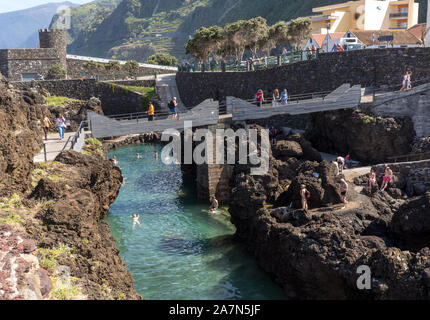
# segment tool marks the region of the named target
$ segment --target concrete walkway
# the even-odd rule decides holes
[[[46,161],[53,161],[56,157],[63,149],[67,143],[66,149],[71,147],[71,143],[70,141],[75,134],[75,132],[69,132],[64,134],[64,140],[59,140],[59,133],[53,133],[48,135],[48,140],[43,142],[46,144],[47,157]],[[42,147],[41,151],[34,157],[33,161],[36,163],[45,162],[45,159],[43,147]]]
[[[177,109],[178,113],[185,113],[189,111],[182,102],[180,98],[178,89],[176,83],[176,74],[167,74],[165,75],[158,75],[156,83],[157,93],[159,94],[162,104],[161,106],[164,111],[169,111],[168,104],[172,99],[173,97],[177,98],[178,105]]]

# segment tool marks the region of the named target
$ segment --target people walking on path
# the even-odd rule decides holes
[[[262,90],[263,89],[259,89],[257,92],[256,97],[257,102],[260,108],[261,106],[262,108],[262,105],[264,101],[264,94]]]
[[[279,103],[280,99],[280,94],[278,89],[275,89],[275,90],[272,96],[272,107],[277,107]]]
[[[412,72],[410,71],[408,72],[407,73],[407,79],[406,90],[411,90],[412,88],[412,84],[411,80]]]
[[[400,91],[404,91],[407,90],[408,84],[409,78],[410,80],[409,71],[406,71],[406,72],[403,77],[402,86],[400,90]]]
[[[302,210],[308,211],[308,201],[310,197],[310,192],[309,192],[304,184],[302,184],[300,188],[300,194],[302,206]]]
[[[177,117],[177,99],[176,97],[172,97],[174,98],[169,102],[168,106],[170,110],[172,117],[172,119],[176,119]]]
[[[348,202],[346,199],[348,191],[349,186],[348,186],[347,182],[343,179],[342,180],[341,178],[340,183],[341,201],[345,204],[349,203]],[[345,208],[344,206],[342,209]]]
[[[376,176],[375,170],[371,169],[369,175],[368,174],[368,179],[366,185],[366,187],[371,188],[373,188],[373,186],[378,186]]]
[[[148,115],[148,121],[153,121],[154,119],[154,115],[155,113],[153,104],[150,101],[147,113]]]
[[[343,157],[339,156],[338,156],[336,161],[337,161],[339,169],[339,174],[342,174],[343,172],[343,171],[345,164],[345,159]]]
[[[281,94],[281,105],[287,105],[288,103],[288,93],[287,89],[284,89],[282,93]]]
[[[389,166],[386,166],[383,179],[383,182],[380,189],[381,192],[385,191],[385,190],[388,186],[388,185],[392,180],[393,176],[393,172],[390,168]]]
[[[43,127],[45,138],[45,140],[48,140],[47,136],[49,132],[49,128],[50,128],[52,124],[50,120],[46,115],[43,120]]]
[[[60,136],[60,140],[62,140],[64,137],[65,125],[65,119],[62,114],[59,114],[56,120],[56,122],[58,130]]]

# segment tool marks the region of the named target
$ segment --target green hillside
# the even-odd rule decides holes
[[[72,9],[72,28],[69,32],[69,53],[120,59],[135,59],[139,61],[143,61],[155,52],[166,51],[180,58],[185,54],[184,45],[188,38],[194,31],[202,26],[221,25],[240,19],[247,19],[258,16],[263,16],[272,24],[280,20],[289,20],[296,17],[312,15],[312,7],[344,2],[346,0],[272,0],[268,1],[253,0],[100,0]],[[421,6],[420,15],[420,21],[425,20],[427,0],[419,0]]]

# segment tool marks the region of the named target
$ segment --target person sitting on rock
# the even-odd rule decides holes
[[[373,186],[377,186],[378,185],[377,182],[375,170],[371,169],[369,175],[368,174],[368,179],[366,185],[366,187],[371,188],[373,188]]]
[[[343,179],[342,180],[341,178],[340,183],[341,201],[345,204],[349,203],[348,202],[346,199],[349,186],[348,186],[347,182]],[[342,209],[345,208],[344,206]]]
[[[393,176],[393,172],[390,168],[389,166],[386,166],[384,175],[383,179],[383,183],[382,183],[380,191],[382,192],[385,191],[385,190],[390,182],[392,181]]]
[[[336,167],[336,176],[338,176],[340,174],[338,162],[333,160],[332,162],[335,167]]]
[[[307,190],[305,184],[301,185],[300,196],[301,197],[302,209],[303,210],[307,211],[308,209],[308,201],[310,197],[310,192]]]

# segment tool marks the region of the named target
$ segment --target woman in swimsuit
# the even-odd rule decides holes
[[[344,204],[347,204],[349,202],[346,200],[348,189],[349,188],[347,182],[343,179],[341,179],[340,182],[341,200]],[[344,206],[342,209],[345,208]]]
[[[217,200],[213,195],[211,198],[210,212],[213,213],[215,213],[218,208],[219,204]]]
[[[387,188],[388,184],[392,181],[393,173],[391,169],[387,166],[385,170],[384,176],[383,179],[383,183],[382,183],[380,191],[382,192],[383,191]]]
[[[310,197],[310,192],[307,190],[305,185],[301,185],[300,195],[301,197],[302,206],[302,210],[308,211],[308,204],[307,202]]]
[[[367,182],[366,186],[371,188],[376,185],[377,185],[376,175],[374,170],[372,169],[371,168],[370,173],[369,173]]]

